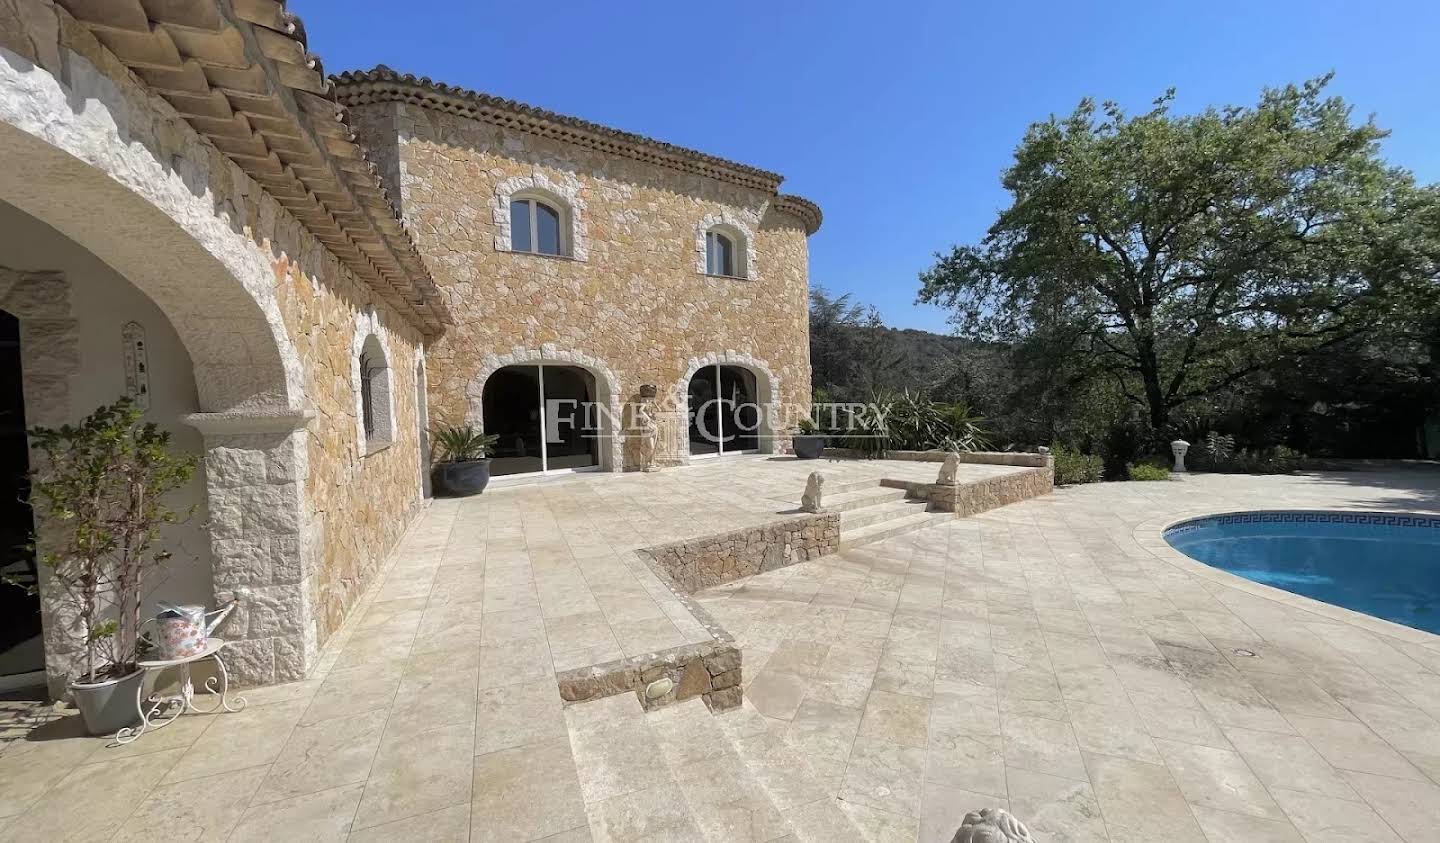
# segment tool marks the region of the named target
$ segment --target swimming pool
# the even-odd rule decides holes
[[[1270,511],[1222,514],[1190,520],[1171,527],[1164,534],[1167,543],[1189,557],[1250,580],[1440,635],[1440,516],[1371,512],[1312,511]]]

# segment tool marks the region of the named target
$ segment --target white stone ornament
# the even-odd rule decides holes
[[[994,808],[985,808],[978,812],[968,812],[950,843],[1035,843],[1026,826],[1004,809]]]
[[[961,463],[959,453],[951,452],[946,457],[943,463],[936,481],[936,485],[957,485],[959,468]]]
[[[1191,444],[1183,440],[1175,440],[1170,443],[1173,456],[1174,456],[1174,466],[1173,471],[1177,473],[1185,473],[1188,471],[1184,459]]]
[[[823,476],[818,470],[809,475],[805,491],[802,497],[801,506],[802,511],[816,513],[821,511],[823,487],[825,481]]]

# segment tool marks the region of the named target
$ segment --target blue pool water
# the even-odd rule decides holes
[[[1251,580],[1440,635],[1440,517],[1386,513],[1323,511],[1274,511],[1217,515],[1185,522],[1167,530],[1164,537],[1171,546],[1193,559]]]

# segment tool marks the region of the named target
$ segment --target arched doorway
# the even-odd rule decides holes
[[[304,496],[308,421],[313,415],[305,391],[305,373],[281,312],[276,280],[282,261],[237,224],[244,207],[229,170],[217,170],[203,144],[187,145],[183,128],[171,131],[73,53],[73,72],[65,82],[36,66],[0,60],[0,87],[14,94],[0,101],[0,142],[8,165],[0,168],[0,242],[0,276],[8,275],[3,308],[20,319],[26,424],[58,427],[117,397],[126,381],[125,324],[115,299],[146,312],[134,319],[148,335],[151,417],[176,435],[176,448],[205,456],[192,502],[204,503],[208,517],[192,522],[174,557],[191,560],[189,587],[170,579],[160,597],[215,604],[251,594],[258,604],[288,607],[283,621],[227,629],[234,676],[248,683],[303,677],[319,649],[312,607],[314,566],[298,556],[308,551]],[[40,568],[47,680],[52,694],[62,693],[79,644],[51,607],[46,569]],[[268,557],[278,548],[295,549],[275,570],[256,577],[255,560]],[[261,526],[247,516],[262,493],[269,511]],[[49,233],[46,244],[24,232],[38,225]],[[171,389],[155,383],[168,372],[177,379]],[[43,555],[46,525],[36,524]]]
[[[687,390],[687,403],[689,415],[689,448],[692,458],[758,452],[763,415],[755,374],[742,366],[713,364],[700,367],[691,377]]]
[[[45,659],[39,596],[28,590],[39,582],[35,554],[30,542],[33,520],[29,503],[29,450],[24,403],[19,320],[8,311],[0,310],[0,576],[4,577],[0,584],[0,692],[45,683]]]
[[[601,416],[604,410],[597,396],[595,377],[584,368],[546,363],[504,366],[488,376],[482,391],[482,427],[485,432],[499,437],[492,454],[491,474],[495,476],[539,475],[600,469]]]

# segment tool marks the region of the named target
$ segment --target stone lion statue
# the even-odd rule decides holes
[[[823,487],[825,482],[823,475],[818,471],[814,471],[809,476],[801,503],[801,509],[806,512],[816,513],[821,511]]]
[[[936,485],[956,485],[958,482],[958,476],[960,464],[960,458],[958,453],[951,452],[947,455],[943,463],[936,481]]]
[[[1035,843],[1026,826],[1004,809],[994,808],[986,808],[976,812],[968,812],[964,818],[961,825],[952,839],[951,843]]]

